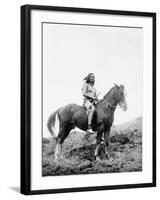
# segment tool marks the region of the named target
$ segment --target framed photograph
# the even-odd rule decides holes
[[[124,11],[83,8],[60,7],[36,5],[23,5],[21,9],[21,194],[34,194],[87,191],[129,188],[148,187],[156,186],[156,13],[146,12]]]

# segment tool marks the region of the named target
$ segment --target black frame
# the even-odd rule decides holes
[[[156,14],[157,13],[128,11],[95,9],[85,8],[61,7],[37,5],[25,5],[21,7],[21,188],[20,190],[22,194],[26,194],[28,195],[33,194],[58,193],[73,192],[90,191],[97,190],[120,189],[134,188],[147,187],[156,187]],[[134,184],[119,185],[109,186],[81,187],[77,188],[67,188],[44,190],[31,190],[31,168],[30,170],[31,162],[31,102],[31,50],[30,52],[31,44],[31,10],[61,11],[69,12],[92,13],[120,15],[133,16],[152,17],[153,23],[152,31],[153,35],[152,43],[153,53],[152,51],[153,59],[152,64],[153,72],[152,76],[153,80],[153,97],[152,95],[153,101],[153,114],[152,112],[153,120],[153,147],[152,152],[153,156],[153,160],[152,167],[153,165],[152,178],[152,183]]]

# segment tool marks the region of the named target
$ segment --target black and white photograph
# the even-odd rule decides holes
[[[156,183],[156,102],[155,98],[156,72],[155,44],[156,38],[155,31],[156,13],[77,8],[46,6],[26,5],[21,7],[21,75],[22,79],[21,86],[21,153],[21,193],[26,194],[34,194],[87,191],[139,187],[154,187]]]
[[[142,159],[143,137],[142,126],[143,116],[142,112],[143,86],[143,29],[139,27],[101,26],[91,25],[43,23],[43,55],[43,138],[42,145],[43,151],[42,172],[43,176],[104,173],[142,171],[143,166]]]

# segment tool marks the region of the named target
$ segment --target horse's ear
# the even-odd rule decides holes
[[[115,82],[114,84],[117,89],[119,89],[119,87]]]
[[[121,85],[119,86],[121,90],[124,90],[124,85]]]

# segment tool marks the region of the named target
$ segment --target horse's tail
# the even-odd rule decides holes
[[[59,132],[60,122],[59,118],[58,113],[60,109],[58,109],[58,110],[51,114],[47,122],[47,126],[49,131],[54,138],[57,138]]]

